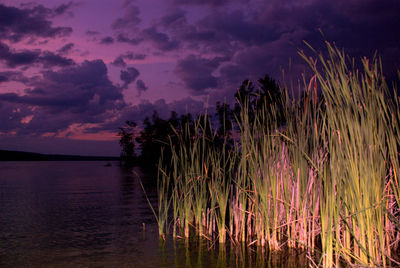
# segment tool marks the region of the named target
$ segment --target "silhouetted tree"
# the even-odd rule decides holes
[[[264,112],[265,113],[263,118],[268,119],[275,119],[278,127],[285,123],[285,114],[283,110],[284,106],[284,100],[282,92],[278,85],[268,74],[258,80],[258,86],[257,90],[255,86],[250,80],[244,80],[235,95],[237,102],[234,109],[234,113],[239,121],[241,120],[240,115],[244,108],[248,114],[249,124],[252,125],[258,112]]]
[[[128,166],[133,165],[135,157],[135,143],[134,141],[135,129],[137,125],[135,122],[130,121],[126,121],[126,126],[120,128],[120,133],[119,131],[118,136],[120,136],[120,140],[119,143],[122,148],[121,156],[121,160],[125,163],[124,164]]]
[[[156,166],[159,160],[162,148],[164,147],[163,154],[166,161],[170,158],[172,154],[170,144],[176,145],[180,142],[189,142],[196,138],[195,134],[206,138],[208,143],[207,146],[215,148],[224,148],[227,153],[233,146],[232,132],[234,128],[234,121],[241,120],[240,116],[244,108],[248,113],[249,119],[249,123],[252,127],[256,114],[262,111],[266,113],[264,117],[277,120],[277,126],[284,124],[285,120],[283,111],[284,105],[281,90],[274,80],[267,75],[258,80],[258,88],[249,80],[244,80],[235,95],[237,101],[233,109],[230,108],[229,104],[217,102],[215,117],[211,118],[209,116],[199,115],[196,121],[197,133],[195,133],[195,125],[193,117],[190,113],[179,116],[175,111],[172,111],[169,119],[165,120],[161,118],[155,110],[151,118],[146,117],[143,123],[143,129],[137,136],[134,132],[137,124],[128,121],[126,127],[120,128],[120,144],[122,148],[121,156],[125,162],[130,163],[130,159],[134,159],[135,145],[135,140],[138,145],[141,153],[139,159],[142,166],[152,167]],[[187,133],[183,140],[178,138],[177,133]],[[218,123],[216,133],[212,127],[213,123]]]
[[[230,107],[229,104],[217,102],[216,105],[216,115],[218,119],[218,125],[216,141],[218,144],[219,142],[221,146],[224,142],[228,147],[228,149],[231,149],[233,145],[232,133],[233,127],[233,121],[234,119],[233,112]]]
[[[156,110],[154,111],[151,120],[147,116],[143,123],[143,128],[136,140],[139,145],[141,153],[140,158],[140,162],[143,166],[152,168],[157,165],[161,154],[161,148],[163,148],[164,159],[169,159],[171,156],[170,143],[176,144],[178,141],[176,133],[180,131],[180,127],[183,123],[187,123],[192,126],[193,124],[193,120],[191,114],[182,115],[179,119],[177,112],[172,111],[169,120],[161,119]]]
[[[266,108],[267,116],[273,116],[276,121],[278,127],[284,125],[286,120],[285,118],[284,107],[284,97],[282,91],[278,85],[275,80],[274,80],[267,74],[263,77],[258,80],[259,85],[259,89],[257,93],[259,95],[258,100],[254,105],[256,105],[258,110],[262,107]]]
[[[241,119],[241,114],[242,110],[246,110],[248,111],[249,121],[253,122],[255,117],[253,103],[257,95],[255,93],[255,89],[254,85],[250,80],[246,79],[247,80],[244,80],[239,88],[235,94],[236,102],[234,108],[234,114],[237,120],[240,121]]]

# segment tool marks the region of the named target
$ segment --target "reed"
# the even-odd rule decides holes
[[[158,227],[159,236],[163,239],[165,239],[165,232],[168,232],[168,227],[166,226],[168,222],[168,213],[172,198],[169,195],[169,185],[170,177],[161,169],[158,170],[157,181],[158,204],[158,208],[157,213],[147,195],[144,187],[141,181],[140,183],[141,187],[145,195],[147,201],[156,219]],[[159,162],[159,166],[161,167],[163,162],[162,153]]]
[[[389,184],[394,174],[389,172],[398,161],[395,156],[399,143],[393,140],[397,135],[394,130],[398,127],[398,122],[388,119],[395,114],[399,115],[399,106],[391,102],[387,86],[383,77],[379,60],[375,58],[371,61],[362,58],[363,73],[357,69],[354,62],[347,58],[343,51],[327,43],[328,51],[328,61],[321,54],[318,59],[322,66],[322,71],[318,70],[315,62],[302,55],[314,72],[324,98],[324,107],[325,119],[322,137],[327,143],[329,155],[329,166],[323,177],[324,195],[321,205],[322,241],[325,266],[332,266],[335,252],[335,264],[339,266],[339,256],[343,256],[349,262],[354,261],[362,265],[386,265],[390,253],[391,243],[384,234],[391,231],[384,228],[388,225],[389,219],[386,215],[389,193],[392,188],[398,192],[399,184]],[[390,169],[390,163],[395,163]]]
[[[309,65],[314,74],[310,80],[303,79],[303,95],[299,99],[290,98],[285,88],[282,101],[286,122],[283,127],[278,125],[278,105],[260,100],[252,106],[248,96],[239,96],[240,113],[236,115],[236,123],[239,134],[232,150],[228,150],[226,139],[220,147],[216,145],[216,134],[207,115],[199,117],[192,126],[186,125],[175,131],[179,144],[170,143],[172,154],[171,163],[163,163],[159,179],[159,209],[158,218],[160,234],[164,234],[168,210],[172,204],[173,237],[178,237],[177,229],[185,239],[191,236],[190,228],[199,236],[223,244],[230,238],[233,244],[254,245],[271,250],[291,248],[307,251],[310,257],[321,251],[320,264],[325,267],[339,266],[343,263],[372,266],[394,264],[398,257],[391,254],[398,248],[399,226],[400,188],[399,184],[400,108],[398,96],[390,97],[389,87],[384,81],[379,60],[362,59],[362,70],[357,69],[355,61],[348,58],[343,51],[327,43],[328,57],[316,54],[318,62],[304,53],[299,53]]]

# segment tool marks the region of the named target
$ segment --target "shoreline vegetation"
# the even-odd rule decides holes
[[[222,248],[228,242],[234,245],[256,246],[273,251],[295,249],[306,252],[311,266],[338,267],[343,265],[380,266],[399,266],[400,215],[399,157],[400,141],[400,107],[395,88],[391,89],[385,82],[380,61],[376,58],[370,60],[363,58],[360,67],[341,50],[327,43],[327,57],[315,52],[315,58],[299,53],[308,64],[313,74],[309,81],[304,81],[303,95],[299,98],[289,97],[289,92],[285,87],[277,100],[268,102],[268,93],[260,97],[250,94],[241,94],[239,90],[236,96],[239,109],[232,120],[222,120],[223,135],[214,127],[208,115],[199,116],[192,124],[187,123],[172,128],[175,133],[170,136],[159,163],[158,184],[158,208],[152,208],[157,220],[160,238],[172,233],[172,237],[189,239],[200,237],[210,241]],[[234,124],[239,134],[234,140],[231,136]]]

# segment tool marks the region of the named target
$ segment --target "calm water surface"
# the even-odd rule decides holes
[[[141,179],[147,189],[150,200],[156,201],[153,178],[146,176],[137,168],[130,170],[120,167],[115,163],[110,167],[106,167],[104,162],[0,162],[0,267],[253,267],[257,266],[276,267],[298,266],[297,256],[277,256],[273,258],[259,257],[255,253],[208,250],[208,245],[200,245],[196,242],[185,246],[184,241],[174,242],[170,239],[163,243],[159,241],[154,218],[140,185]]]

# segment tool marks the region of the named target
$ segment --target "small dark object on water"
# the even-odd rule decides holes
[[[110,162],[104,165],[106,167],[111,167],[112,165]]]

